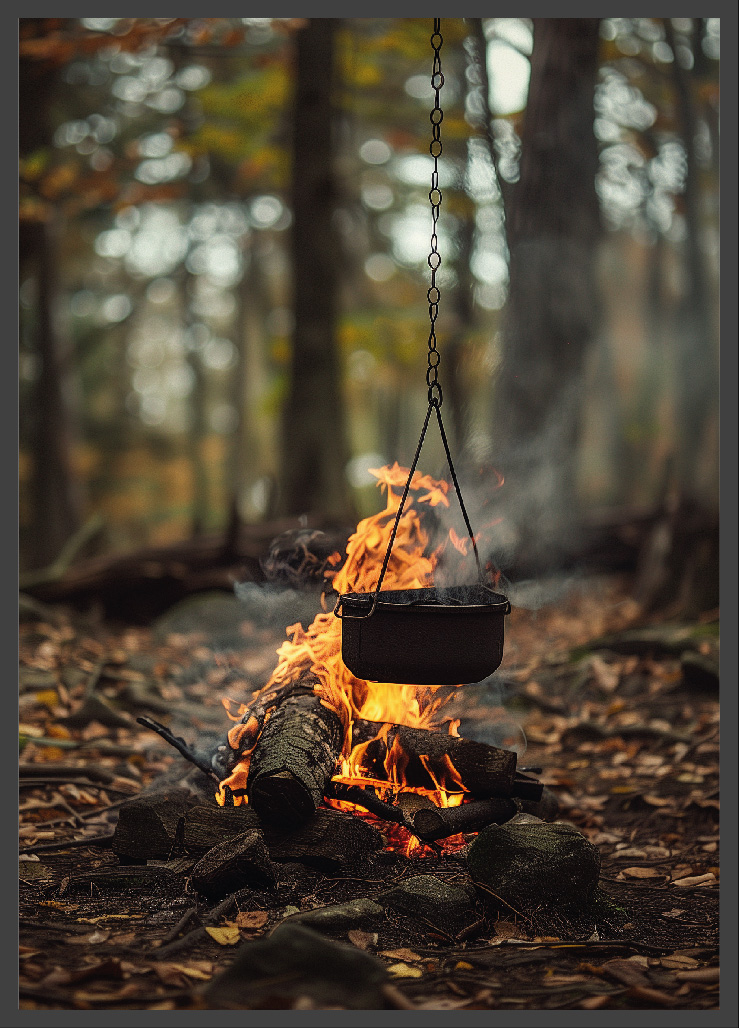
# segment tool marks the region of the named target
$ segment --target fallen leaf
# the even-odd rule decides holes
[[[653,794],[646,794],[642,797],[644,801],[650,805],[659,807],[664,806],[668,806],[673,803],[673,799],[665,797],[660,797]]]
[[[78,990],[74,992],[73,997],[75,1003],[104,1003],[117,1002],[124,999],[132,998],[140,994],[143,990],[142,984],[131,982],[126,984],[119,989],[111,992],[101,992],[90,990]]]
[[[661,966],[670,969],[680,969],[685,970],[697,967],[699,962],[694,958],[678,955],[662,957],[660,961]]]
[[[419,968],[410,966],[402,961],[389,966],[388,970],[393,976],[403,978],[418,978],[422,977],[423,973]]]
[[[670,1006],[674,1005],[675,1001],[674,997],[648,986],[638,984],[630,987],[628,993],[631,997],[664,1006]]]
[[[355,929],[350,929],[347,934],[349,941],[362,950],[366,950],[371,946],[376,946],[378,941],[378,933],[370,933]]]
[[[454,970],[473,970],[473,965],[468,962],[460,960],[454,965]]]
[[[593,674],[598,686],[607,694],[613,692],[618,686],[620,679],[620,673],[618,669],[609,665],[600,656],[594,655],[590,658],[590,669]]]
[[[711,885],[717,882],[716,874],[708,871],[706,874],[689,876],[673,880],[672,885],[681,887],[690,886]]]
[[[677,972],[675,976],[678,980],[685,982],[691,982],[707,984],[715,983],[719,983],[720,971],[719,967],[703,967],[705,968],[690,969]]]
[[[404,961],[420,961],[423,959],[420,955],[408,948],[400,948],[386,951],[381,951],[381,955],[392,959]]]
[[[235,923],[240,929],[251,930],[256,930],[264,926],[268,919],[268,912],[261,910],[255,911],[241,912],[236,916]]]
[[[66,939],[68,943],[80,945],[95,945],[107,941],[111,933],[108,931],[96,930],[88,935],[80,936],[71,936]]]
[[[225,926],[217,927],[206,926],[206,932],[221,946],[236,945],[241,939],[239,927],[234,924],[226,924]]]
[[[598,994],[587,997],[580,1002],[578,1006],[583,1009],[599,1009],[606,1005],[610,1001],[610,996],[606,994]]]
[[[635,878],[648,878],[663,877],[663,873],[654,868],[648,867],[631,867],[622,869],[622,874]]]

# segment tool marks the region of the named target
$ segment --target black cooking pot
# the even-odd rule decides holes
[[[424,685],[473,683],[486,678],[498,668],[502,660],[505,616],[511,609],[508,599],[483,585],[469,585],[435,589],[389,590],[376,593],[348,593],[341,596],[335,612],[342,618],[342,658],[346,666],[357,678],[373,681]]]

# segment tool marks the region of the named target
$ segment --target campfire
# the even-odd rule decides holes
[[[543,789],[537,781],[516,768],[517,753],[459,737],[459,719],[444,713],[458,686],[426,686],[368,681],[355,677],[343,663],[341,653],[341,619],[324,608],[306,629],[299,622],[287,627],[287,639],[277,651],[278,663],[265,686],[253,694],[250,702],[237,704],[225,696],[223,705],[234,724],[211,762],[219,782],[215,798],[221,807],[249,804],[262,820],[285,827],[302,825],[321,806],[348,812],[382,827],[390,848],[421,855],[429,846],[453,851],[466,844],[465,833],[512,818],[524,801],[538,801]],[[408,503],[399,522],[385,580],[389,589],[419,589],[433,586],[449,543],[457,560],[467,549],[452,528],[439,543],[437,508],[449,507],[447,483],[416,472],[412,479]],[[337,551],[328,558],[323,593],[372,592],[390,536],[408,471],[396,464],[372,470],[387,500],[384,510],[361,521],[346,547],[346,559]]]

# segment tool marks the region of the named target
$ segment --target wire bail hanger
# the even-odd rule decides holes
[[[452,479],[472,545],[480,584],[486,588],[477,546],[461,493],[441,415],[443,392],[438,377],[440,354],[437,345],[436,329],[441,293],[436,281],[441,262],[438,246],[437,226],[442,199],[442,192],[439,185],[438,160],[442,153],[441,130],[443,111],[440,100],[440,93],[444,83],[441,60],[443,37],[441,33],[441,19],[435,17],[430,42],[434,53],[431,80],[431,85],[434,92],[434,106],[431,112],[432,138],[429,149],[433,162],[429,195],[432,219],[430,250],[427,260],[431,273],[431,281],[427,292],[430,326],[428,341],[426,380],[428,391],[428,406],[413,461],[398,509],[369,612],[361,615],[341,615],[342,596],[338,600],[333,612],[337,616],[363,619],[371,616],[375,610],[399,524],[424,442],[432,411],[435,412]]]

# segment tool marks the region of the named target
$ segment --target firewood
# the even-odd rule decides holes
[[[184,815],[191,801],[183,794],[139,798],[129,802],[121,807],[112,842],[112,849],[121,862],[128,863],[145,862],[148,858],[165,860],[176,853]]]
[[[183,845],[186,852],[201,855],[225,840],[241,835],[248,830],[261,827],[259,817],[251,807],[243,805],[235,807],[228,807],[197,805],[187,811],[185,815]]]
[[[238,889],[251,885],[257,888],[274,886],[275,876],[262,833],[257,828],[252,828],[239,835],[225,840],[209,850],[192,869],[191,882],[196,891],[211,899],[220,899]]]
[[[369,773],[384,778],[384,763],[388,750],[396,739],[409,759],[404,771],[407,784],[414,787],[435,788],[430,772],[437,776],[448,770],[447,757],[451,760],[466,788],[472,795],[482,797],[509,797],[515,793],[517,753],[482,743],[437,732],[394,724],[387,733],[386,740],[378,739],[370,742],[366,750],[365,769]],[[360,724],[359,739],[367,737],[372,722],[364,722]],[[356,732],[353,732],[353,741],[357,741]],[[378,722],[376,726],[378,732],[381,726]]]
[[[478,831],[492,824],[502,824],[516,814],[517,806],[511,799],[497,797],[468,802],[456,807],[440,808],[421,808],[413,816],[414,831],[423,841],[432,841],[462,832]]]
[[[280,863],[296,861],[323,870],[345,869],[362,863],[383,846],[383,840],[381,832],[356,815],[320,808],[312,818],[293,830],[279,828],[265,823],[264,834],[271,859]]]
[[[312,816],[323,799],[325,788],[334,770],[342,746],[342,727],[338,716],[314,695],[289,696],[273,713],[267,721],[251,758],[247,789],[250,804],[264,821],[286,826],[295,826]]]

